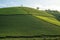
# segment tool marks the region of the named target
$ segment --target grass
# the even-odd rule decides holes
[[[60,27],[58,27],[52,24],[45,22],[42,20],[40,20],[35,17],[31,15],[13,15],[15,16],[11,15],[5,16],[7,15],[3,16],[5,15],[1,16],[0,17],[0,36],[14,35],[35,35],[48,34],[60,34],[59,29],[60,31]]]
[[[12,8],[1,8],[0,10],[0,14],[26,14],[26,12],[21,8],[15,7],[17,8],[14,7],[10,7]]]
[[[25,7],[12,7],[10,8],[1,8],[0,11],[0,36],[4,36],[11,35],[11,36],[15,35],[19,36],[20,35],[35,35],[48,34],[60,34],[60,32],[59,21],[56,20],[53,15],[48,13],[44,11],[31,8]],[[34,16],[35,15],[37,16]],[[41,19],[42,19],[42,20],[41,21]],[[47,21],[48,20],[50,21]],[[59,26],[56,26],[57,25]]]
[[[52,15],[47,13],[47,12],[40,10],[38,10],[33,8],[25,7],[10,7],[8,8],[0,8],[0,14],[30,14],[35,15],[33,14],[37,15],[48,16],[54,16]]]
[[[56,19],[52,17],[48,17],[42,16],[34,16],[36,17],[43,20],[52,24],[54,24],[58,26],[60,26],[60,21],[59,21]]]

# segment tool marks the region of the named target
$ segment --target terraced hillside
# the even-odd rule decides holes
[[[60,26],[59,25],[56,25],[53,22],[52,23],[50,23],[52,21],[48,22],[49,20],[46,21],[46,20],[42,19],[42,18],[39,18],[37,16],[41,17],[42,15],[43,17],[47,17],[48,18],[50,17],[50,18],[54,18],[54,16],[53,15],[41,10],[37,10],[38,9],[28,8],[28,7],[12,7],[12,8],[2,8],[0,9],[0,36],[7,36],[7,35],[10,35],[10,36],[17,35],[18,36],[18,35],[41,35],[41,34],[60,34]],[[46,19],[46,18],[45,18]],[[52,19],[51,20],[52,20]],[[54,21],[55,21],[55,20]]]

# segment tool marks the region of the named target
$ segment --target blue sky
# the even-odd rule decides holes
[[[5,7],[17,6],[21,6],[21,5],[30,7],[37,8],[35,7],[40,7],[40,9],[49,9],[56,10],[60,10],[60,0],[0,0],[0,8]]]

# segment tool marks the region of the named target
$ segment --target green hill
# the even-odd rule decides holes
[[[37,10],[38,9],[28,8],[28,7],[11,7],[11,8],[0,8],[0,36],[7,36],[8,35],[12,36],[12,35],[41,35],[41,34],[60,34],[60,25],[55,24],[57,22],[58,23],[59,21],[58,20],[55,20],[55,16],[46,12],[47,11]],[[51,21],[49,21],[50,20],[56,21],[55,23]],[[46,18],[49,18],[49,20],[46,20]],[[37,16],[39,16],[38,18]],[[44,18],[43,20],[42,18]],[[45,17],[47,17],[45,18]],[[52,18],[52,19],[51,19]],[[58,21],[58,22],[57,21]]]

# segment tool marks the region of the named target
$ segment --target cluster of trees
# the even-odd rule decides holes
[[[51,14],[55,16],[56,19],[60,21],[60,12],[56,10],[52,10],[48,9],[49,10],[45,10],[46,12]]]

